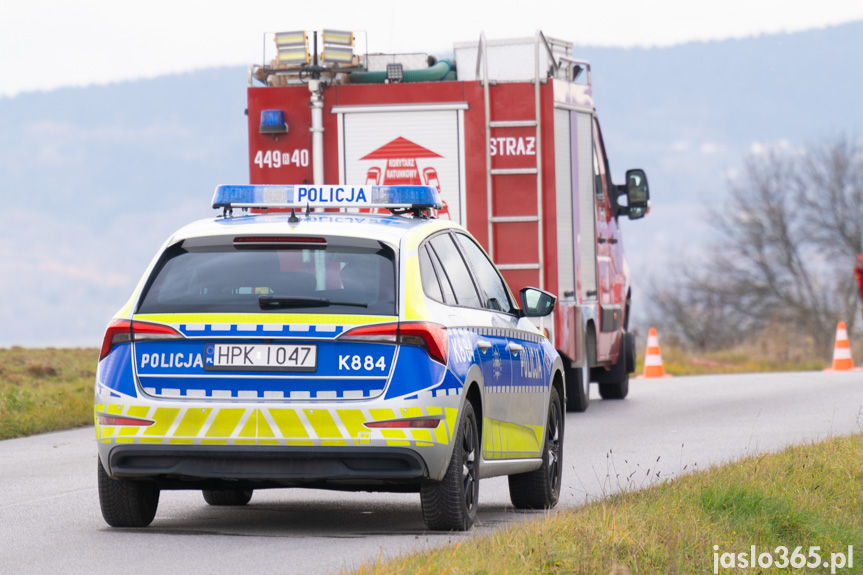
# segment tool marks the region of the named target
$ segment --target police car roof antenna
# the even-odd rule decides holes
[[[291,214],[288,220],[289,223],[295,224],[300,222],[300,220],[297,216],[294,208],[291,208]]]
[[[309,216],[311,212],[310,204],[308,201],[307,204],[305,214],[307,217]]]

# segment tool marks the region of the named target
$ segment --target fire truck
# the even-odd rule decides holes
[[[464,224],[483,245],[513,290],[532,285],[559,295],[555,314],[539,322],[559,352],[566,369],[567,410],[584,412],[589,402],[590,382],[596,382],[602,399],[625,399],[630,375],[635,369],[634,339],[628,329],[631,306],[631,286],[618,219],[641,219],[649,210],[649,191],[644,170],[627,170],[625,184],[612,184],[609,163],[593,101],[590,63],[572,57],[572,44],[536,32],[533,37],[488,41],[483,33],[477,41],[455,43],[451,57],[439,59],[426,53],[363,54],[353,32],[326,30],[319,32],[283,32],[265,36],[264,62],[249,69],[248,108],[250,181],[254,184],[419,184],[437,187],[445,207],[436,215]]]

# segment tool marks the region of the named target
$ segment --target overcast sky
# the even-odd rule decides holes
[[[325,28],[365,31],[370,52],[415,51],[438,53],[450,50],[453,41],[474,40],[483,29],[489,37],[532,36],[537,28],[549,35],[580,44],[611,46],[663,46],[692,41],[751,36],[766,33],[798,31],[863,19],[863,0],[573,0],[531,1],[439,0],[431,3],[412,0],[357,1],[233,0],[148,0],[142,3],[113,0],[1,0],[0,5],[0,96],[12,96],[22,92],[146,77],[222,65],[241,65],[262,62],[264,32]]]

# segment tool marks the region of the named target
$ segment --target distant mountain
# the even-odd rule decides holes
[[[0,346],[99,345],[105,323],[123,303],[161,243],[175,229],[189,220],[213,214],[207,206],[215,184],[248,181],[245,104],[246,68],[215,69],[106,86],[68,89],[0,98],[0,195],[6,205],[0,233]],[[705,224],[711,209],[720,209],[728,178],[752,148],[780,145],[795,147],[843,132],[863,138],[863,114],[859,101],[863,86],[858,59],[863,50],[863,21],[822,30],[652,49],[614,49],[576,46],[574,56],[591,60],[595,98],[615,179],[620,182],[625,168],[642,167],[649,172],[654,207],[647,219],[623,224],[628,256],[637,287],[650,274],[673,273],[674,256],[706,239]]]
[[[239,67],[209,70],[99,87],[64,89],[0,99],[0,193],[6,204],[4,224],[0,229],[0,266],[4,278],[0,285],[0,346],[99,345],[105,324],[127,298],[155,252],[172,231],[188,221],[212,215],[209,203],[213,190],[218,183],[248,181],[245,104],[246,69]]]

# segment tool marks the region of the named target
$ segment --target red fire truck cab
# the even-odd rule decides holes
[[[643,170],[628,170],[625,185],[614,185],[593,101],[590,64],[571,57],[572,43],[547,38],[539,31],[533,38],[455,43],[453,59],[441,60],[425,54],[358,54],[352,33],[322,31],[319,59],[317,33],[275,33],[275,57],[251,68],[248,101],[250,182],[256,184],[423,184],[437,187],[446,206],[445,216],[466,226],[486,249],[514,291],[529,285],[557,293],[560,301],[553,315],[541,322],[566,365],[567,409],[582,412],[588,405],[590,381],[597,382],[602,398],[622,399],[627,395],[629,375],[635,368],[634,340],[627,330],[631,304],[631,287],[618,218],[641,219],[649,210],[649,191]]]

